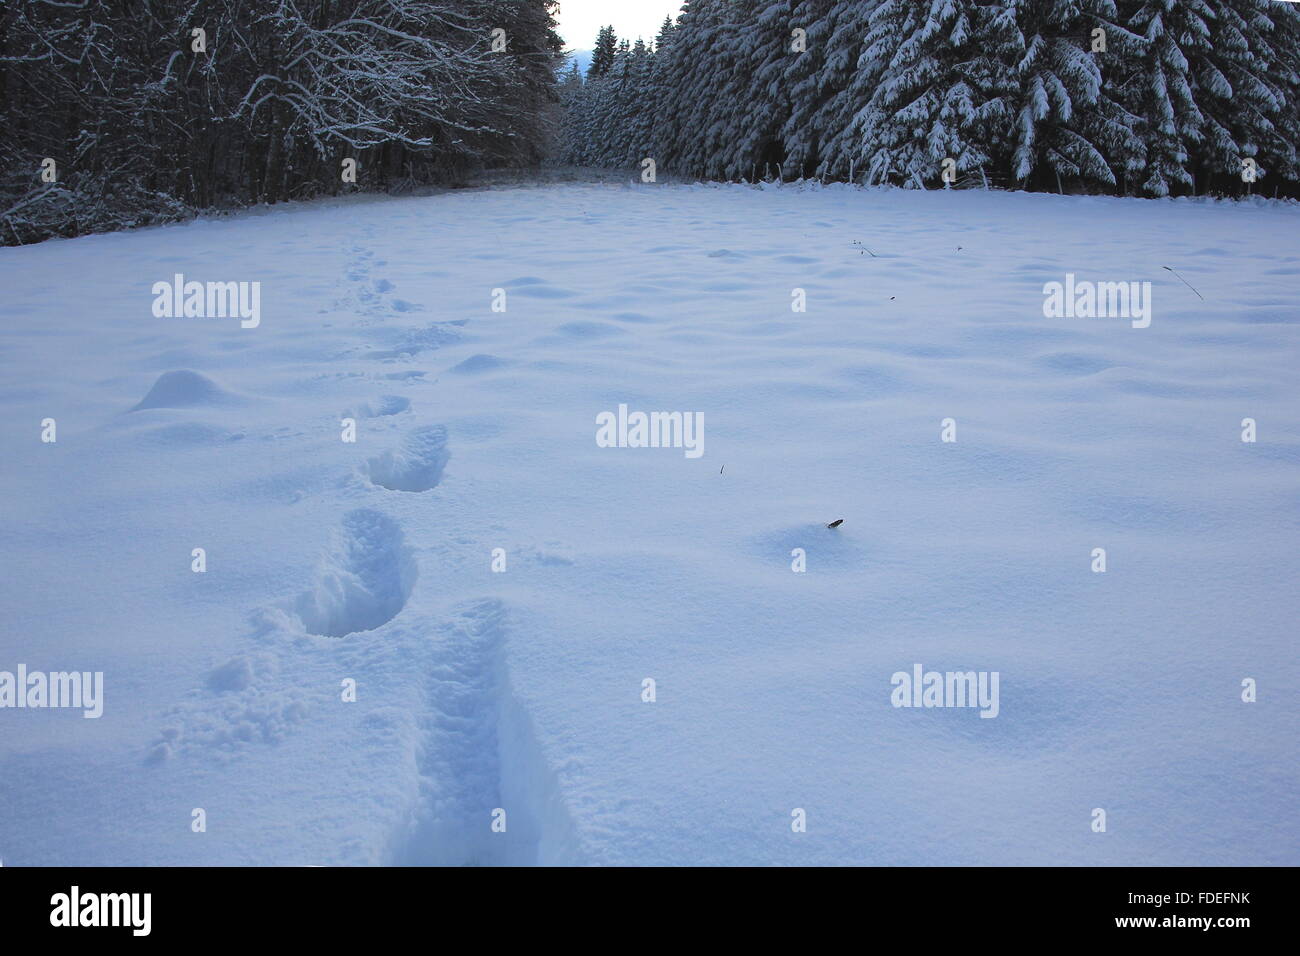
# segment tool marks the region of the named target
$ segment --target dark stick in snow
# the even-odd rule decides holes
[[[1180,275],[1174,270],[1167,266],[1162,267],[1177,276],[1185,285],[1195,293],[1204,301],[1204,297]]]

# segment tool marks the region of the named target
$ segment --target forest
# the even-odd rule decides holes
[[[602,30],[585,83],[571,71],[562,83],[566,105],[565,156],[576,165],[630,167],[647,157],[680,176],[718,180],[815,179],[926,188],[944,185],[945,160],[957,185],[1159,197],[1211,192],[1298,195],[1300,127],[1300,6],[1270,0],[692,0],[676,22],[665,21],[656,39],[630,43]]]
[[[734,181],[815,179],[919,188],[954,186],[1156,197],[1192,194],[1300,196],[1300,5],[1265,0],[688,0],[653,38],[619,39],[612,26],[601,30],[586,77],[566,61],[554,19],[556,0],[288,0],[251,4],[235,0],[34,0],[0,7],[0,240],[8,245],[179,219],[202,212],[354,191],[397,191],[414,185],[455,183],[477,169],[551,164],[632,169],[653,158],[657,171],[680,178]]]
[[[165,0],[31,0],[0,5],[0,233],[7,244],[184,218],[196,212],[332,194],[349,189],[390,190],[411,183],[446,182],[483,165],[526,165],[540,162],[556,109],[555,73],[562,60],[562,43],[554,31],[553,0]],[[348,180],[344,160],[356,162]]]

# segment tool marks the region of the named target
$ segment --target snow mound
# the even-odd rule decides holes
[[[486,354],[476,354],[464,360],[451,368],[450,372],[458,374],[478,374],[493,371],[504,367],[505,362],[497,356]]]
[[[240,397],[224,389],[209,377],[193,370],[176,370],[162,374],[141,401],[130,410],[135,411],[156,408],[180,408],[187,407],[243,404]]]

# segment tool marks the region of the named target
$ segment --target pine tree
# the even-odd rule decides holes
[[[669,44],[675,29],[673,21],[671,17],[666,16],[662,24],[656,37],[654,49],[656,53],[662,52]]]
[[[651,60],[647,96],[643,107],[649,114],[648,129],[646,133],[648,154],[656,158],[660,156],[666,133],[666,122],[665,117],[671,84],[673,80],[672,68],[672,48],[676,40],[677,28],[671,19],[666,17],[657,35]]]
[[[759,161],[770,152],[771,144],[779,142],[781,127],[789,113],[789,91],[784,77],[794,57],[801,55],[792,49],[790,0],[750,0],[749,8],[740,7],[748,28],[728,30],[716,49],[722,66],[724,85],[709,136],[718,146],[709,166],[712,174],[730,180],[752,176]]]
[[[1239,183],[1247,160],[1254,160],[1261,181],[1270,176],[1300,179],[1297,157],[1296,116],[1294,88],[1288,89],[1287,77],[1296,78],[1297,37],[1295,27],[1300,20],[1296,6],[1259,0],[1216,0],[1208,51],[1194,73],[1197,103],[1204,119],[1203,144],[1196,154],[1198,177],[1204,182]]]
[[[946,159],[969,180],[1036,189],[1099,190],[1160,196],[1189,191],[1242,191],[1242,170],[1248,165],[1295,195],[1300,178],[1300,5],[1256,0],[687,0],[676,22],[666,21],[649,56],[607,34],[612,84],[593,80],[580,104],[588,157],[620,166],[651,150],[665,170],[706,178],[743,179],[779,172],[789,180],[802,174],[916,186],[938,185]]]
[[[951,160],[957,173],[984,169],[1005,145],[1005,124],[1014,104],[1015,80],[1000,57],[1009,41],[1004,5],[977,0],[884,0],[873,12],[855,86],[872,90],[869,100],[850,125],[850,131],[863,137],[857,158],[872,182],[897,182],[911,188],[939,181],[946,161]]]
[[[590,163],[584,153],[584,139],[582,127],[586,115],[585,86],[582,75],[576,63],[571,61],[568,70],[562,73],[559,83],[559,96],[562,109],[555,156],[562,164],[585,165]]]
[[[714,126],[727,73],[721,54],[736,27],[727,20],[728,0],[685,0],[678,22],[677,34],[669,51],[667,69],[670,77],[663,108],[663,118],[657,150],[665,166],[687,176],[716,175],[718,145],[707,135]]]
[[[880,0],[798,0],[791,20],[807,30],[808,51],[793,60],[784,80],[789,86],[790,114],[782,130],[784,150],[790,163],[815,168],[819,176],[848,180],[851,172],[856,179],[862,165],[856,163],[860,135],[848,132],[853,119],[870,98],[870,91],[853,83],[865,39],[869,31],[869,19]]]
[[[1207,0],[1145,0],[1129,5],[1121,5],[1127,30],[1144,38],[1145,53],[1140,59],[1131,62],[1122,86],[1124,106],[1141,120],[1141,135],[1147,153],[1143,191],[1153,196],[1165,196],[1177,190],[1191,190],[1194,186],[1192,149],[1201,142],[1204,119],[1196,102],[1193,85],[1197,65],[1208,57],[1214,13]]]
[[[1007,9],[1012,21],[1006,25],[1014,44],[1009,48],[1019,89],[1011,135],[1010,173],[1014,182],[1023,183],[1037,172],[1044,186],[1052,186],[1042,175],[1051,172],[1059,189],[1063,180],[1089,182],[1112,188],[1117,181],[1106,157],[1107,142],[1127,154],[1141,147],[1121,134],[1119,144],[1112,141],[1118,131],[1105,124],[1106,107],[1101,105],[1103,81],[1101,56],[1123,56],[1123,45],[1094,52],[1094,30],[1104,30],[1117,13],[1112,0],[1017,0]]]
[[[613,25],[601,27],[598,33],[588,72],[589,76],[598,77],[606,75],[613,66],[618,44],[618,40]]]
[[[1300,101],[1300,5],[1286,4],[1272,4],[1252,20],[1260,26],[1260,32],[1272,35],[1271,51],[1259,54],[1268,58],[1283,99],[1274,124],[1274,130],[1266,139],[1264,146],[1266,158],[1279,175],[1293,184],[1290,194],[1295,195],[1294,183],[1300,182]]]
[[[628,62],[626,83],[619,92],[622,111],[622,123],[628,131],[622,146],[623,155],[626,165],[636,166],[641,160],[654,154],[655,79],[654,55],[642,39],[638,38],[632,47]]]

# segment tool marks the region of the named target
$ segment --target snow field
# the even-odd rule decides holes
[[[0,854],[8,864],[848,863],[1295,864],[1296,381],[1297,207],[950,192],[680,186],[503,188],[422,198],[299,204],[242,216],[0,251],[6,583],[0,665],[105,671],[105,717],[30,710],[0,713]],[[1001,672],[1001,713],[891,708],[890,676],[912,667]],[[179,270],[196,279],[261,281],[261,320],[153,318],[149,286]],[[1043,284],[1065,278],[1153,282],[1153,323],[1043,317]],[[702,413],[705,450],[597,447],[595,417],[618,407]],[[1259,704],[1240,702],[1241,678],[1260,681]],[[57,444],[36,439],[44,417],[58,420]],[[1108,833],[1089,831],[1092,808],[1108,809]],[[1239,440],[1244,417],[1260,423],[1257,444]],[[1092,548],[1107,549],[1107,573],[1090,572]],[[192,808],[206,809],[208,832],[190,831]],[[356,419],[357,442],[340,441],[340,420]],[[192,548],[206,549],[208,571],[190,571]],[[805,549],[808,572],[791,573],[792,549]],[[808,832],[791,832],[792,809],[807,811]],[[958,441],[940,442],[942,419],[955,419]],[[492,809],[507,810],[507,832],[491,832]],[[791,312],[792,290],[806,291],[807,312]],[[343,680],[356,680],[356,703],[340,700]]]

